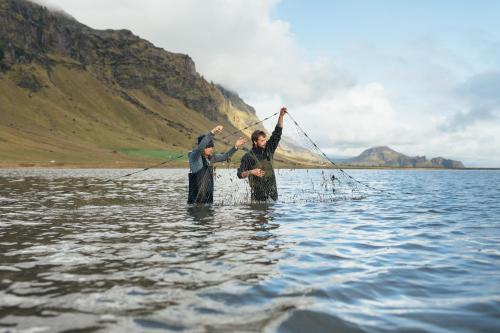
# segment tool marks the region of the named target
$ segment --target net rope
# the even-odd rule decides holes
[[[367,184],[360,182],[340,167],[326,155],[297,122],[290,113],[286,113],[294,123],[286,128],[295,132],[294,143],[316,156],[313,169],[298,168],[274,168],[278,192],[278,202],[297,203],[324,202],[333,202],[339,200],[347,200],[360,199],[367,196],[369,191],[380,191]],[[223,206],[228,205],[267,203],[274,202],[274,200],[259,201],[253,200],[250,177],[240,179],[237,175],[237,170],[240,165],[240,159],[234,156],[225,162],[214,164],[214,200],[213,205]],[[87,189],[108,183],[114,182],[152,169],[161,167],[187,156],[187,151],[174,156],[168,159],[139,170],[103,180],[98,183],[83,186]],[[222,143],[229,147],[234,146],[234,142],[229,139],[236,140],[244,131],[264,123],[276,117],[279,111],[259,121],[232,132],[220,138],[214,137],[215,142]],[[205,190],[208,183],[207,179],[203,179],[199,193]],[[272,182],[268,188],[262,188],[267,192],[272,190]],[[251,148],[241,148],[247,153],[251,153]],[[205,177],[209,177],[209,173],[205,173]],[[256,157],[257,167],[259,163]]]
[[[292,168],[279,168],[274,170],[278,187],[278,197],[277,202],[292,203],[333,202],[339,200],[355,200],[365,198],[371,191],[379,191],[371,186],[356,179],[336,164],[332,159],[328,157],[300,126],[294,118],[288,113],[293,123],[291,127],[296,132],[294,137],[295,143],[317,155],[316,167],[312,169]],[[252,194],[249,178],[239,179],[237,175],[237,169],[240,165],[240,158],[233,158],[215,168],[214,175],[214,205],[229,205],[265,203],[275,202],[271,199],[264,201],[256,201],[252,199]],[[223,138],[226,139],[238,133],[234,133]],[[247,153],[252,149],[246,149]],[[269,187],[266,191],[272,190]],[[273,118],[269,117],[264,120]]]

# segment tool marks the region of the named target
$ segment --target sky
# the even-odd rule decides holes
[[[470,167],[500,167],[500,30],[495,18],[500,11],[500,1],[432,0],[411,1],[389,0],[370,1],[230,0],[86,0],[36,0],[48,6],[62,9],[84,24],[97,29],[127,29],[167,50],[190,55],[196,63],[197,69],[204,77],[237,92],[246,102],[255,107],[259,116],[264,117],[278,111],[281,106],[287,106],[290,112],[324,151],[333,155],[354,156],[371,147],[385,145],[411,156],[424,155],[429,158],[439,156],[460,160]],[[294,135],[293,125],[289,120],[285,125],[285,134]]]

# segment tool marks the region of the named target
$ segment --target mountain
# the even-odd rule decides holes
[[[97,30],[80,23],[66,13],[50,11],[46,7],[24,0],[0,0],[0,164],[5,165],[50,165],[135,166],[160,160],[186,152],[194,145],[197,136],[220,124],[226,127],[226,134],[259,121],[253,108],[245,103],[236,93],[206,80],[196,70],[194,62],[188,55],[170,52],[158,47],[126,30]],[[290,143],[278,151],[276,160],[286,164],[309,164],[316,158],[306,150],[295,147]],[[221,150],[229,147],[220,142],[216,146]],[[247,136],[256,128],[252,127],[243,132]],[[227,139],[234,143],[236,136]],[[187,165],[184,158],[179,165]]]
[[[352,158],[343,160],[342,163],[346,165],[355,166],[366,166],[389,167],[406,167],[429,168],[465,168],[462,162],[440,157],[433,158],[429,160],[424,156],[419,156],[411,157],[395,151],[387,146],[381,146],[368,149],[362,152],[359,156]]]

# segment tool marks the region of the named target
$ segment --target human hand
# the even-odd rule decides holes
[[[287,115],[287,109],[286,107],[282,107],[280,110],[280,115],[278,116],[283,117],[286,113]]]
[[[242,137],[240,137],[240,138],[236,140],[235,145],[236,149],[237,148],[246,143],[247,141],[248,140]]]
[[[211,130],[211,133],[215,135],[215,134],[220,133],[223,131],[223,126],[221,125],[219,125],[217,126]]]
[[[257,168],[255,169],[250,170],[250,174],[251,174],[258,177],[262,177],[266,174],[265,173],[262,169]]]

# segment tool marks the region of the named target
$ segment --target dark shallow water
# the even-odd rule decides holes
[[[123,174],[124,170],[0,170],[0,332],[50,332],[72,330],[79,332],[173,331],[208,332],[499,332],[500,326],[500,171],[349,171],[357,178],[385,191],[384,195],[375,193],[361,200],[342,200],[331,203],[281,203],[257,206],[247,205],[188,208],[186,204],[186,170],[153,170],[115,182],[84,189],[85,185]],[[279,174],[279,188],[283,193],[295,190],[302,171]]]

